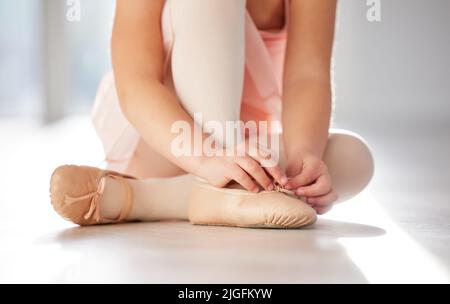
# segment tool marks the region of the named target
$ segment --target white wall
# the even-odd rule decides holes
[[[419,128],[429,126],[450,131],[450,0],[381,0],[382,22],[371,23],[367,21],[366,14],[368,7],[365,0],[340,0],[335,55],[335,79],[336,85],[335,126],[363,130],[375,130],[379,127],[406,130],[412,127]]]

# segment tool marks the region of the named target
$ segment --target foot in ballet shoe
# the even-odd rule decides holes
[[[66,165],[56,169],[52,175],[50,183],[50,190],[51,202],[56,212],[65,219],[82,226],[105,224],[124,222],[130,213],[132,206],[132,191],[126,179],[134,179],[133,177],[121,174],[116,172],[103,170],[96,168],[81,166],[74,166]],[[123,206],[120,215],[115,219],[110,219],[102,218],[100,214],[100,198],[104,191],[106,180],[108,177],[120,181],[124,189],[124,195]]]
[[[193,187],[189,201],[189,219],[192,224],[201,225],[233,226],[237,227],[258,228],[270,228],[291,229],[303,227],[315,223],[317,216],[315,211],[307,204],[296,197],[292,192],[279,188],[273,191],[265,191],[255,194],[242,189],[217,188],[201,181],[197,181]]]

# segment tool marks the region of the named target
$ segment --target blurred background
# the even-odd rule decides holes
[[[450,92],[447,88],[449,84],[450,50],[450,2],[446,0],[381,0],[381,22],[369,22],[366,15],[369,8],[365,0],[354,1],[340,0],[335,57],[336,107],[334,122],[339,126],[346,127],[351,125],[358,128],[361,121],[368,129],[382,125],[394,126],[444,124],[450,120]],[[73,114],[84,114],[89,113],[101,75],[110,69],[109,43],[114,7],[114,0],[80,1],[80,19],[72,20],[67,16],[76,1],[56,0],[1,0],[0,7],[0,119],[24,118],[42,123],[48,123]]]
[[[438,258],[449,270],[450,262],[450,52],[450,0],[381,0],[381,21],[370,22],[366,15],[373,1],[359,0],[340,0],[334,58],[335,100],[333,127],[355,131],[367,140],[373,151],[376,163],[376,174],[368,191],[396,223],[424,248]],[[3,171],[0,177],[0,203],[2,224],[11,223],[19,216],[22,220],[44,216],[48,223],[61,223],[51,212],[48,197],[48,180],[55,166],[66,163],[99,165],[103,158],[101,146],[90,123],[89,116],[99,82],[103,74],[110,70],[109,41],[115,2],[111,0],[81,0],[79,20],[69,13],[77,1],[53,0],[0,0],[0,167]],[[26,200],[36,205],[32,213],[24,214],[16,205]]]
[[[1,0],[0,5],[0,118],[25,118],[48,123],[69,115],[88,113],[94,97],[99,80],[104,72],[110,69],[109,40],[115,2],[110,0],[81,1],[79,19],[71,19],[69,15],[74,4],[64,0]]]

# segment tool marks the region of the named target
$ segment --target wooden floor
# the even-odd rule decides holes
[[[193,226],[185,222],[144,223],[84,228],[76,227],[58,218],[52,210],[48,197],[48,178],[54,166],[66,162],[96,165],[101,158],[101,150],[85,118],[76,118],[45,129],[16,123],[2,123],[0,138],[5,144],[0,151],[3,172],[0,179],[0,282],[46,282],[67,283],[71,282],[152,283],[333,283],[359,283],[450,282],[450,191],[447,186],[450,172],[443,169],[450,163],[442,163],[450,153],[450,143],[438,137],[419,139],[373,139],[372,144],[377,161],[377,173],[370,188],[350,202],[337,207],[314,226],[305,230],[268,230]],[[430,150],[419,147],[433,147],[433,159],[428,158]],[[423,174],[429,174],[432,178],[424,179]]]

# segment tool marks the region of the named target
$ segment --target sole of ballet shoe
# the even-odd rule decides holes
[[[303,227],[309,226],[316,222],[317,218],[316,212],[307,204],[294,196],[282,191],[263,191],[259,193],[252,193],[245,190],[238,189],[218,188],[201,181],[196,181],[193,187],[189,200],[189,219],[192,224],[197,225],[251,228],[288,229],[297,229]]]

